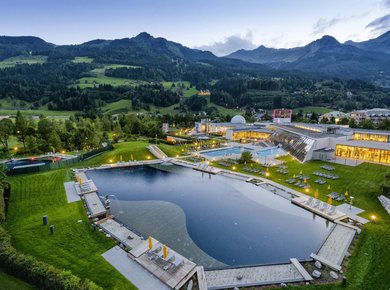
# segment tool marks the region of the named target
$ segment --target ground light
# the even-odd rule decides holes
[[[114,161],[111,159],[110,158],[109,163],[112,163]]]
[[[147,156],[147,159],[150,160],[152,158],[149,156]]]
[[[234,170],[236,170],[236,167],[234,166],[231,168]]]
[[[375,222],[377,218],[376,215],[371,215],[371,217],[370,217],[373,222]]]

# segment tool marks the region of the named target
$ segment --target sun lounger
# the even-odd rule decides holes
[[[321,203],[321,201],[320,200],[316,200],[313,206],[315,208],[319,207]]]
[[[328,209],[328,212],[326,212],[330,215],[334,215],[336,212],[336,207],[332,205],[330,205]]]

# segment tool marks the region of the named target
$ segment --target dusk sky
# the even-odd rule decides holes
[[[187,46],[210,50],[220,56],[241,48],[252,49],[262,44],[271,47],[290,47],[304,45],[325,34],[332,35],[342,42],[350,39],[360,41],[375,37],[390,29],[390,0],[271,0],[166,0],[162,1],[140,0],[33,0],[0,0],[0,35],[34,35],[56,44],[75,44],[98,38],[109,39],[131,37],[145,31],[156,37],[163,37]]]

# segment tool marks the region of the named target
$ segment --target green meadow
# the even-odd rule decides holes
[[[5,59],[2,61],[0,61],[0,69],[8,68],[9,67],[13,67],[19,64],[27,64],[31,65],[36,64],[41,64],[46,62],[47,58],[46,56],[34,55],[28,55],[24,56],[19,56]]]

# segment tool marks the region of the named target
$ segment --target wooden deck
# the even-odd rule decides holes
[[[265,285],[278,284],[282,283],[303,282],[305,281],[305,279],[292,262],[287,264],[271,265],[238,268],[219,270],[205,271],[208,289],[222,289],[238,287],[245,287]]]
[[[197,275],[198,283],[199,290],[207,290],[208,288],[207,286],[207,282],[203,266],[198,266],[196,267],[197,271]]]
[[[91,218],[98,217],[106,215],[107,211],[102,202],[95,191],[92,193],[88,193],[84,195],[83,194],[83,199],[88,209],[89,213],[88,217]]]
[[[129,257],[131,258],[141,265],[161,281],[168,286],[173,289],[178,289],[184,285],[197,271],[196,264],[187,259],[173,250],[168,248],[169,255],[175,256],[175,260],[183,260],[183,262],[172,271],[163,269],[160,264],[155,261],[150,259],[146,253],[148,250],[148,241],[144,241],[138,246],[129,252]],[[156,244],[160,242],[153,238],[153,244]]]
[[[337,224],[331,233],[326,240],[321,248],[317,254],[312,254],[311,256],[312,258],[321,262],[338,271],[341,269],[341,265],[343,260],[352,241],[356,232],[354,229],[338,224]]]
[[[124,245],[129,249],[132,249],[138,247],[142,242],[143,244],[144,240],[136,234],[126,227],[114,220],[110,218],[109,218],[99,223],[97,223],[99,227],[103,229],[104,231],[105,232],[109,234],[118,241]]]
[[[304,268],[296,258],[293,258],[289,260],[291,261],[291,262],[297,269],[306,281],[310,281],[313,280],[313,279],[309,273]]]

